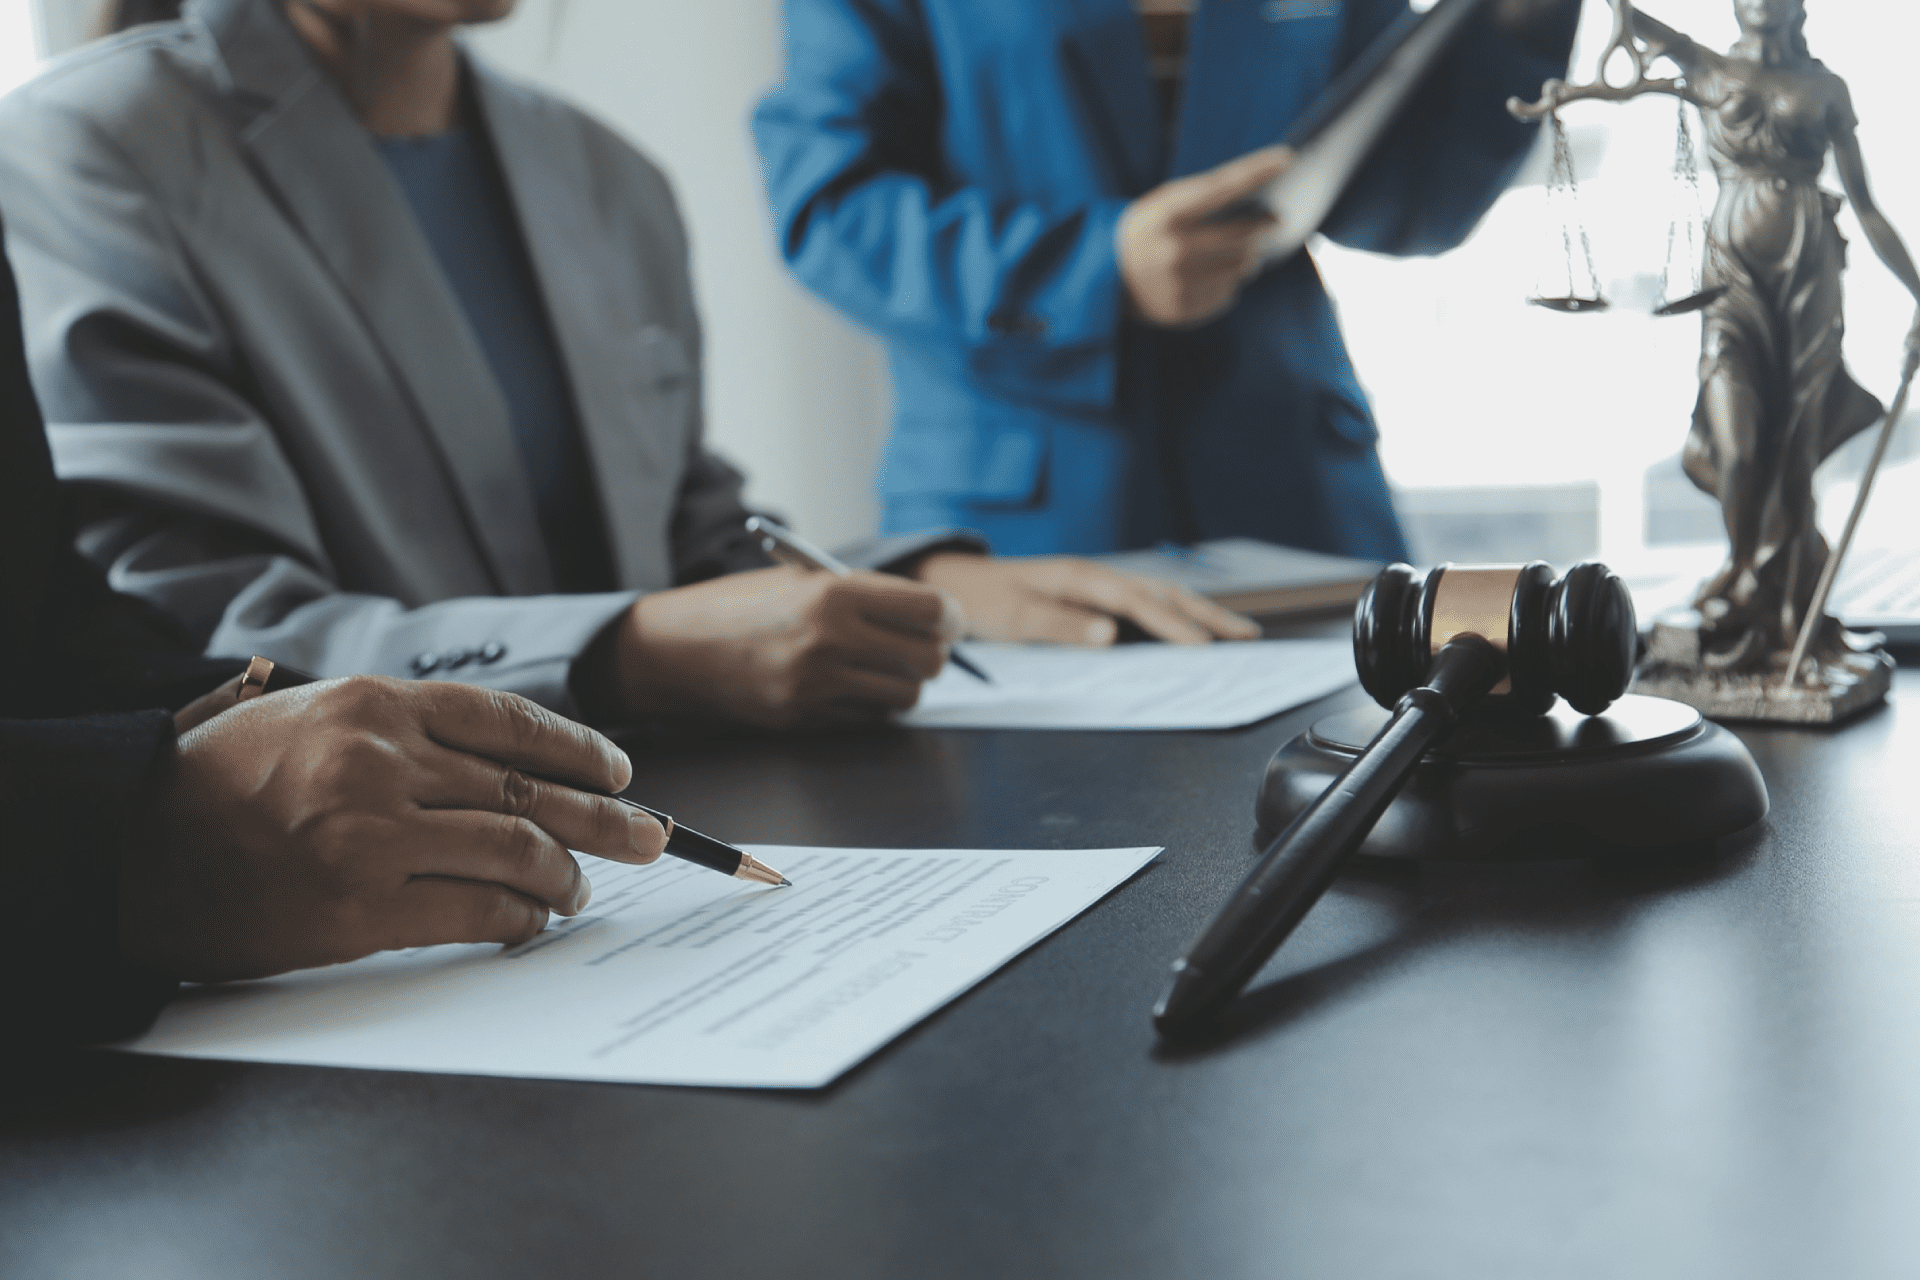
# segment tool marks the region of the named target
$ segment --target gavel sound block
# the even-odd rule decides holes
[[[1621,581],[1601,564],[1581,563],[1557,580],[1549,566],[1536,561],[1523,566],[1440,567],[1423,576],[1405,564],[1390,566],[1369,586],[1356,608],[1354,646],[1361,683],[1389,713],[1359,712],[1329,718],[1280,752],[1270,766],[1257,806],[1262,832],[1277,832],[1242,884],[1174,967],[1153,1019],[1162,1035],[1181,1036],[1209,1021],[1237,995],[1357,853],[1416,858],[1563,858],[1691,845],[1741,829],[1765,814],[1768,798],[1759,772],[1739,741],[1688,708],[1656,699],[1627,698],[1638,640],[1632,601]],[[1563,696],[1572,711],[1554,713]]]
[[[1356,760],[1385,725],[1398,698],[1427,679],[1433,657],[1458,632],[1494,633],[1510,662],[1508,681],[1463,710],[1453,733],[1431,749],[1354,853],[1368,857],[1433,860],[1543,860],[1645,855],[1648,850],[1696,845],[1741,830],[1766,814],[1769,799],[1757,767],[1740,740],[1683,703],[1615,692],[1625,688],[1633,657],[1631,603],[1603,566],[1579,565],[1559,584],[1545,564],[1441,568],[1423,577],[1405,565],[1392,566],[1371,585],[1356,608],[1354,643],[1361,683],[1380,705],[1332,715],[1275,753],[1254,807],[1262,845],[1282,830]],[[1567,701],[1557,703],[1553,691],[1557,663]]]

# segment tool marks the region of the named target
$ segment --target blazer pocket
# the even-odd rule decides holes
[[[692,364],[685,345],[679,336],[658,325],[648,325],[641,329],[635,340],[636,355],[634,365],[636,380],[643,389],[659,394],[683,391],[690,386],[692,378]]]
[[[658,325],[647,325],[635,335],[628,363],[628,386],[634,402],[636,420],[645,451],[660,467],[677,469],[685,449],[687,437],[695,426],[690,419],[695,373],[685,342],[676,334]]]
[[[906,420],[898,421],[883,458],[878,487],[881,495],[935,494],[993,503],[1022,504],[1036,500],[1042,480],[1046,453],[1044,424],[983,421],[978,419]]]
[[[1319,400],[1318,415],[1324,433],[1334,441],[1350,448],[1371,448],[1377,441],[1378,433],[1370,413],[1347,396],[1335,390],[1322,390]]]

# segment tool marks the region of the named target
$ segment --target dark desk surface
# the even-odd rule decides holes
[[[0,1276],[433,1277],[553,1276],[1112,1277],[1870,1277],[1920,1275],[1920,850],[1911,819],[1920,778],[1920,673],[1902,671],[1895,704],[1840,732],[1743,730],[1774,790],[1772,817],[1711,859],[1673,866],[1433,867],[1347,876],[1262,978],[1235,1040],[1180,1057],[1157,1050],[1147,1013],[1168,964],[1248,866],[1252,789],[1269,754],[1310,720],[1310,711],[1237,732],[1157,735],[907,732],[803,743],[712,743],[639,761],[648,795],[698,827],[744,840],[861,845],[1169,847],[1156,867],[826,1091],[776,1095],[68,1055],[20,1078],[0,1119]]]

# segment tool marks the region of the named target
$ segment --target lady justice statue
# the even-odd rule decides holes
[[[1699,108],[1720,191],[1709,221],[1701,292],[1703,323],[1699,393],[1682,461],[1689,478],[1720,501],[1730,549],[1725,564],[1699,591],[1688,623],[1660,625],[1640,689],[1689,702],[1710,714],[1788,720],[1835,720],[1884,695],[1893,665],[1882,651],[1860,649],[1825,611],[1808,618],[1830,549],[1815,523],[1812,472],[1837,447],[1884,417],[1879,401],[1854,381],[1842,363],[1842,277],[1847,249],[1834,220],[1842,201],[1817,182],[1829,151],[1871,247],[1920,302],[1920,275],[1897,233],[1872,200],[1846,83],[1810,55],[1803,33],[1804,0],[1733,0],[1742,38],[1723,56],[1633,9],[1632,0],[1613,0],[1615,28],[1596,84],[1575,86],[1549,80],[1537,104],[1508,103],[1515,116],[1537,120],[1579,100],[1623,101],[1647,94],[1675,95]],[[1631,80],[1608,84],[1605,67],[1623,51],[1632,62]],[[1907,335],[1907,374],[1920,362],[1920,324]],[[1811,627],[1799,671],[1786,670],[1803,627]],[[1653,79],[1648,72],[1663,57],[1680,70],[1674,79]]]

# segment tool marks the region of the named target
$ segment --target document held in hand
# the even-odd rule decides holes
[[[1280,261],[1295,255],[1317,231],[1419,87],[1487,0],[1438,0],[1423,12],[1409,12],[1387,28],[1336,78],[1302,116],[1285,141],[1295,152],[1295,161],[1257,199],[1278,221],[1260,247],[1267,261]]]
[[[756,847],[749,851],[783,868],[795,881],[791,888],[752,888],[671,859],[643,867],[593,861],[594,898],[587,911],[512,949],[481,945],[420,948],[258,981],[188,988],[148,1034],[120,1047],[153,1054],[382,1069],[707,1086],[806,1088],[825,1085],[1093,904],[1156,857],[1158,848],[1022,851],[898,850]]]

